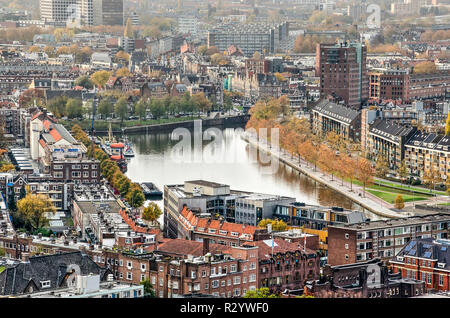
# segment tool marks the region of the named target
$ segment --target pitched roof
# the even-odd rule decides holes
[[[192,255],[196,257],[203,256],[203,242],[192,241],[188,240],[178,239],[173,239],[167,241],[163,243],[158,246],[158,252],[183,256]],[[224,253],[228,250],[228,247],[218,244],[209,244],[209,252],[213,254]]]
[[[352,108],[339,104],[324,99],[319,102],[314,109],[314,110],[330,117],[349,124],[359,116],[360,112]]]
[[[282,239],[274,238],[274,244],[273,253],[274,255],[278,253],[284,254],[289,252],[290,253],[299,253],[310,257],[317,254],[314,251],[307,248],[304,251],[302,245],[298,243],[292,243]],[[262,241],[257,241],[249,243],[254,246],[258,246],[258,250],[259,260],[270,259],[272,255],[272,240],[266,240]]]
[[[77,252],[40,256],[30,257],[28,262],[20,263],[5,269],[0,275],[0,295],[15,295],[24,293],[28,285],[33,282],[35,288],[41,289],[41,282],[49,281],[51,286],[47,289],[57,288],[64,284],[68,274],[72,273],[73,265],[78,266],[82,275],[98,274],[102,277],[106,270],[101,268],[88,256],[78,251]]]

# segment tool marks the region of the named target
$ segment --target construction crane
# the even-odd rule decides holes
[[[94,153],[94,149],[95,139],[94,141],[95,135],[95,129],[94,127],[96,110],[97,104],[99,100],[99,97],[98,99],[96,88],[94,90],[94,95],[92,108],[92,112],[91,131],[91,152],[92,158],[95,158]]]

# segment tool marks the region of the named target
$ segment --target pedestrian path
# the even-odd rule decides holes
[[[323,172],[318,168],[314,169],[313,165],[300,158],[294,157],[283,150],[273,148],[266,140],[259,140],[258,137],[247,132],[242,135],[242,138],[255,147],[270,154],[281,162],[291,167],[324,185],[344,195],[351,200],[366,209],[380,216],[390,218],[396,218],[407,217],[415,214],[411,211],[397,212],[390,209],[390,204],[379,198],[367,192],[363,192],[363,187],[354,184],[351,186],[349,182],[341,180],[329,174]]]

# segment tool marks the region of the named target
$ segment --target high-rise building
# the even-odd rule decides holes
[[[124,25],[124,7],[123,0],[101,0],[102,23],[100,24],[109,26],[116,25]]]
[[[316,76],[320,77],[320,91],[323,96],[332,95],[341,99],[349,106],[359,110],[362,104],[368,99],[368,81],[366,69],[366,65],[367,47],[360,43],[342,42],[335,44],[318,44],[316,50]]]
[[[40,16],[42,21],[53,23],[64,23],[68,24],[80,22],[79,0],[40,0]]]

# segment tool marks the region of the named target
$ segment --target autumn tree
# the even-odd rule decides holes
[[[284,221],[280,220],[268,219],[263,219],[258,223],[258,227],[265,228],[267,228],[268,224],[272,224],[272,231],[278,232],[279,231],[284,231],[287,229],[287,225]]]
[[[400,166],[398,170],[398,174],[401,179],[402,183],[405,180],[409,173],[408,170],[405,160],[406,159],[403,159],[400,164]]]
[[[365,196],[365,190],[367,185],[371,184],[373,182],[373,178],[375,173],[371,163],[367,160],[364,158],[359,158],[357,162],[357,168],[356,173],[358,180],[362,182],[363,184],[363,193]]]
[[[445,135],[449,136],[450,134],[450,111],[447,116],[446,124],[445,129]]]
[[[414,66],[414,71],[412,71],[416,74],[429,73],[433,73],[437,71],[437,69],[435,63],[431,61],[425,61],[419,63]]]
[[[108,81],[111,76],[111,73],[107,71],[103,70],[102,71],[98,71],[91,75],[91,80],[94,84],[95,85],[100,88],[103,88]]]
[[[405,205],[403,197],[399,194],[395,197],[394,204],[395,208],[400,210],[404,208]]]
[[[124,37],[129,38],[134,38],[134,33],[132,23],[130,18],[128,18],[126,24],[126,26],[124,32]]]
[[[130,59],[130,55],[124,51],[122,50],[121,50],[117,52],[115,56],[119,61],[128,62]]]
[[[134,183],[132,183],[126,197],[127,202],[134,208],[138,208],[138,207],[142,206],[145,201],[145,196],[142,191],[142,190],[138,184]]]
[[[252,291],[247,291],[243,297],[244,298],[280,298],[280,296],[279,295],[270,293],[270,292],[269,288],[265,287],[263,287]]]
[[[143,219],[153,223],[161,216],[162,212],[160,208],[156,203],[152,202],[144,209],[142,216]]]
[[[74,83],[75,86],[80,86],[84,88],[89,90],[93,88],[94,84],[93,83],[90,79],[88,75],[84,75],[77,78]]]
[[[130,77],[134,75],[129,71],[129,69],[125,67],[124,67],[119,69],[116,72],[116,76],[119,77]]]
[[[384,178],[387,174],[389,171],[389,165],[387,159],[386,161],[386,157],[380,154],[381,155],[378,155],[376,162],[376,168],[375,166],[376,175],[377,177]]]
[[[56,210],[52,202],[48,196],[40,194],[36,194],[28,193],[24,198],[18,201],[17,205],[19,214],[28,222],[32,229],[37,230],[48,224],[48,220],[45,214],[48,213],[55,213]]]
[[[423,176],[423,183],[429,187],[429,189],[434,189],[436,184],[437,184],[442,181],[440,175],[439,171],[435,168],[433,164],[430,164],[430,168],[426,170]]]
[[[210,110],[212,105],[212,103],[208,100],[203,92],[198,92],[200,93],[193,94],[192,97],[197,104],[199,108],[202,112],[206,112]]]

